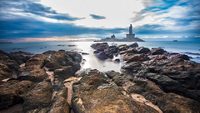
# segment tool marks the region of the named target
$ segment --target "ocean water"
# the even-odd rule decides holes
[[[94,50],[89,46],[95,42],[67,42],[63,41],[65,42],[34,42],[22,43],[4,44],[0,44],[0,49],[6,51],[6,52],[23,51],[30,52],[35,54],[42,53],[49,50],[61,50],[75,51],[89,53],[89,55],[83,55],[84,62],[82,64],[82,69],[88,68],[97,69],[101,71],[105,71],[114,70],[120,72],[120,69],[123,64],[124,63],[114,63],[111,59],[104,61],[99,60],[94,56],[93,52]],[[176,42],[172,41],[154,41],[138,42],[139,46],[145,46],[143,47],[153,48],[160,47],[170,52],[176,52],[186,54],[190,56],[193,61],[200,63],[200,40],[196,40],[192,41],[180,41]],[[130,44],[133,42],[109,42],[110,45],[115,44],[115,45],[126,44]]]

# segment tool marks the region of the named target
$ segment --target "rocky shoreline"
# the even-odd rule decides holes
[[[96,43],[90,46],[94,49],[94,53],[99,60],[112,59],[118,55],[122,58],[113,60],[116,62],[124,62],[124,64],[121,68],[122,72],[120,73],[114,71],[102,72],[95,70],[88,69],[79,71],[81,67],[82,57],[79,53],[61,50],[57,51],[48,51],[41,54],[33,54],[25,52],[19,52],[7,53],[3,51],[0,51],[0,113],[200,113],[200,64],[189,60],[190,58],[186,55],[175,53],[170,53],[160,48],[149,49],[144,47],[139,47],[137,43],[129,45],[110,46],[106,43]]]

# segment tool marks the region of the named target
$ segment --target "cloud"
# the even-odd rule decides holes
[[[198,0],[132,0],[108,0],[101,0],[97,1],[85,0],[84,1],[80,0],[23,0],[0,0],[0,38],[25,37],[39,37],[58,36],[71,35],[75,36],[84,35],[95,35],[99,37],[104,37],[104,35],[109,35],[113,33],[125,34],[126,31],[129,24],[132,23],[135,31],[138,34],[187,34],[200,34],[200,7],[199,9],[200,1]],[[89,14],[90,18],[87,18]]]
[[[11,20],[7,21],[3,20],[0,21],[0,37],[3,38],[16,38],[35,37],[40,37],[59,36],[63,36],[67,35],[70,36],[74,36],[92,34],[99,35],[103,36],[112,33],[119,33],[125,30],[126,29],[118,28],[109,29],[103,28],[90,28],[82,26],[78,26],[73,24],[53,23],[46,22],[42,21],[35,20],[31,20],[27,18],[22,18],[24,19],[19,19]]]
[[[168,34],[172,34],[172,33],[177,35],[184,34],[200,34],[200,11],[198,7],[199,4],[200,6],[200,1],[198,2],[195,0],[190,1],[188,0],[162,0],[159,2],[157,2],[146,8],[140,12],[134,17],[132,19],[133,24],[136,26],[138,30],[142,30],[138,33],[143,33],[151,34],[149,33],[155,34],[153,33]],[[153,28],[151,27],[154,26]]]
[[[97,20],[106,19],[106,17],[98,15],[92,14],[89,15],[92,17],[92,18]]]
[[[68,14],[57,13],[56,11],[49,7],[41,5],[38,0],[34,1],[35,0],[1,0],[0,3],[0,10],[1,16],[4,16],[4,18],[9,19],[5,17],[7,14],[12,15],[17,15],[22,14],[19,16],[26,16],[35,15],[35,17],[37,17],[39,16],[51,19],[60,20],[73,21],[78,20],[83,18],[73,17]],[[11,17],[10,19],[12,19]],[[15,19],[14,17],[13,19]]]
[[[99,34],[103,35],[109,33],[118,33],[124,30],[123,28],[98,28],[88,27],[77,25],[69,22],[80,20],[85,18],[80,18],[69,16],[69,14],[59,13],[51,8],[38,3],[32,0],[1,0],[0,3],[1,8],[0,13],[0,38],[14,38],[35,37],[41,37],[58,36],[62,36],[66,35],[73,36],[88,34],[93,34],[97,35]]]

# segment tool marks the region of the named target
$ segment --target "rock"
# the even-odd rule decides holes
[[[1,51],[0,49],[0,57],[1,55],[0,60],[0,80],[2,80],[8,78],[12,78],[17,76],[19,70],[19,66],[17,62],[11,58],[9,54],[4,52],[5,51]]]
[[[129,48],[128,45],[124,44],[125,45],[120,45],[118,46],[119,50],[119,51],[123,51],[128,49]]]
[[[131,73],[136,73],[142,69],[142,67],[141,63],[137,62],[133,62],[126,64],[121,67],[123,70],[127,70],[125,71]]]
[[[32,57],[34,55],[32,53],[19,51],[17,52],[11,52],[10,54],[13,60],[14,59],[19,65],[24,63]]]
[[[71,76],[74,75],[75,75],[76,71],[77,71],[81,68],[80,67],[76,68],[74,68],[71,66],[66,66],[60,69],[56,69],[54,72],[55,76],[61,79],[62,80],[66,79]]]
[[[117,46],[108,46],[110,47],[104,50],[104,51],[106,55],[107,56],[109,56],[107,57],[112,59],[114,55],[118,54],[118,50]]]
[[[148,56],[144,54],[129,54],[131,53],[127,54],[129,53],[123,55],[123,60],[127,61],[127,63],[133,62],[137,62],[149,60]]]
[[[137,50],[134,48],[129,48],[129,49],[122,51],[119,53],[123,55],[124,54],[137,54]]]
[[[59,44],[56,46],[67,46],[65,45]]]
[[[47,107],[51,104],[51,100],[53,91],[51,83],[48,81],[44,81],[39,83],[33,88],[33,89],[24,95],[24,100],[23,107],[25,112],[34,110],[38,111],[37,110],[37,109],[40,110],[44,108],[46,108],[43,110],[48,109],[45,107]]]
[[[174,55],[173,55],[169,58],[174,59],[178,59],[189,60],[190,59],[189,56],[182,54],[176,54]]]
[[[22,104],[24,101],[23,97],[21,96],[30,90],[34,84],[30,81],[23,80],[25,81],[10,80],[10,81],[3,83],[0,85],[0,110],[3,109],[19,104]]]
[[[115,59],[114,62],[119,63],[120,63],[120,59]]]
[[[53,100],[54,101],[52,106],[49,112],[50,113],[70,113],[70,107],[66,100],[67,100],[67,96],[66,92],[67,92],[64,88],[60,91],[59,91]]]
[[[160,48],[152,48],[151,50],[151,54],[154,55],[161,55],[165,53],[166,51],[164,49]]]
[[[77,46],[75,45],[69,45],[67,46],[72,47]]]
[[[89,53],[83,52],[80,53],[83,55],[89,55]]]
[[[130,48],[134,48],[138,47],[138,44],[136,43],[132,43],[134,44],[130,44],[129,47]]]
[[[72,103],[72,107],[75,112],[80,113],[100,113],[104,112],[115,113],[142,113],[147,112],[154,113],[158,113],[156,110],[142,103],[140,103],[132,99],[130,96],[126,95],[124,91],[116,85],[112,83],[110,83],[107,77],[105,77],[103,73],[96,71],[98,70],[93,70],[88,73],[88,74],[83,76],[81,80],[77,83],[74,84],[73,89],[74,89]]]
[[[110,71],[106,72],[106,75],[111,79],[112,79],[116,76],[120,76],[120,73],[118,72],[113,71]]]
[[[99,51],[103,51],[109,47],[108,43],[94,43],[96,44],[92,44],[91,47],[96,50]]]
[[[96,56],[98,58],[101,60],[104,60],[108,58],[105,52],[102,51],[102,52],[97,53]]]
[[[46,66],[49,70],[53,71],[57,69],[60,69],[66,66],[72,66],[75,70],[79,70],[80,68],[80,63],[82,60],[82,56],[80,54],[73,52],[65,51],[61,51],[61,50],[57,52],[46,53],[46,54],[48,57],[47,61],[46,59],[45,62],[45,68]]]
[[[29,72],[29,76],[31,76],[35,77],[38,81],[39,82],[47,78],[48,76],[46,73],[45,69],[43,68],[45,64],[45,59],[46,61],[47,56],[43,54],[37,54],[39,55],[35,55],[31,58],[25,63],[25,69],[22,71]]]
[[[150,81],[144,81],[139,79],[135,79],[134,82],[135,84],[129,87],[128,90],[129,93],[137,93],[143,95],[143,96],[154,104],[158,106],[163,112],[164,113],[179,113],[186,112],[197,113],[200,111],[198,107],[200,103],[197,102],[197,101],[187,98],[181,96],[173,93],[166,93],[161,90],[157,85]]]
[[[142,53],[146,54],[150,52],[151,51],[147,48],[143,47],[137,47],[136,49],[139,54],[143,54]]]
[[[13,74],[12,70],[7,66],[7,65],[0,63],[0,80],[6,79],[7,78],[11,78]]]

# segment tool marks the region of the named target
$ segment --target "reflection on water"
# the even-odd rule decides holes
[[[18,51],[25,51],[37,54],[37,53],[41,53],[50,50],[60,50],[75,51],[89,53],[89,55],[82,55],[85,60],[82,64],[82,69],[88,68],[97,69],[101,71],[105,71],[114,70],[119,72],[122,64],[113,62],[111,59],[104,61],[99,60],[94,56],[93,51],[94,51],[90,46],[90,45],[95,42],[31,42],[27,43],[22,43],[6,44],[2,44],[0,45],[0,49],[1,49],[7,52]],[[139,46],[150,47],[148,48],[162,47],[168,51],[173,52],[179,52],[184,53],[186,52],[199,53],[200,42],[168,42],[165,41],[161,42],[139,42]],[[193,56],[191,55],[194,59],[191,59],[198,62],[200,62],[200,56],[194,56],[194,53]],[[119,45],[122,44],[130,44],[133,42],[117,42],[117,43],[113,43]],[[112,43],[108,43],[111,45],[114,44]]]

